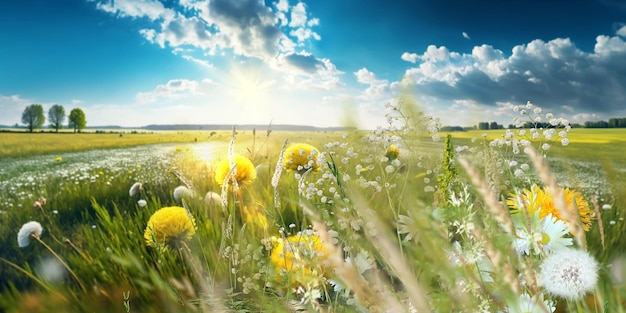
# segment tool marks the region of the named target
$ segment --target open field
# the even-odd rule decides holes
[[[524,294],[563,312],[622,312],[626,291],[612,271],[620,268],[626,244],[622,240],[626,227],[625,163],[626,141],[619,131],[573,129],[566,148],[553,143],[546,156],[559,185],[571,188],[587,231],[567,228],[578,223],[578,218],[559,217],[560,224],[499,207],[509,200],[524,196],[523,190],[549,186],[534,170],[533,159],[524,153],[513,155],[504,147],[491,147],[481,136],[483,132],[452,133],[455,152],[478,170],[466,172],[458,159],[447,164],[443,158],[444,140],[437,142],[391,131],[367,132],[239,132],[231,143],[231,132],[166,132],[150,134],[0,134],[0,287],[0,311],[13,312],[293,312],[298,311],[353,312],[409,311],[410,306],[421,312],[476,312],[488,305],[487,312],[517,312]],[[545,256],[574,247],[585,248],[598,263],[599,282],[575,299],[562,298],[531,280],[540,276]],[[475,184],[486,183],[497,195],[495,204]],[[558,213],[549,194],[542,207]],[[172,211],[159,218],[160,208],[177,207],[178,216]],[[285,139],[289,144],[306,143],[293,149],[282,152]],[[229,151],[250,160],[229,159]],[[33,228],[29,221],[40,222],[43,232]],[[504,130],[486,132],[495,139]],[[238,182],[235,188],[229,181],[229,175]],[[516,236],[506,231],[507,227],[514,227]],[[236,172],[230,171],[230,161],[236,165]]]

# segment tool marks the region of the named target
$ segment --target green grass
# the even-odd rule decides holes
[[[232,148],[236,154],[247,156],[256,167],[256,179],[239,192],[226,190],[227,206],[203,200],[207,192],[223,193],[215,178],[216,164],[228,156],[230,133],[182,132],[151,134],[14,134],[0,133],[0,171],[0,278],[0,310],[7,312],[292,312],[301,307],[307,311],[357,312],[404,307],[408,301],[425,311],[476,311],[486,301],[492,312],[504,309],[509,302],[520,297],[508,279],[540,269],[541,257],[516,255],[510,245],[514,238],[504,232],[493,210],[456,159],[457,178],[440,187],[442,141],[436,144],[418,136],[404,135],[396,143],[401,151],[396,161],[383,158],[394,132],[239,132]],[[617,131],[573,129],[568,147],[553,146],[548,152],[548,160],[561,185],[578,189],[589,202],[596,195],[599,204],[612,206],[602,212],[603,233],[597,221],[586,235],[590,253],[600,262],[600,284],[586,301],[559,301],[559,307],[574,312],[602,312],[597,303],[605,305],[605,312],[623,312],[624,286],[615,284],[609,265],[626,247],[622,239],[626,226],[620,219],[626,207],[623,155],[626,143]],[[483,145],[481,132],[453,133],[455,147],[467,145],[474,149],[459,153],[479,170],[480,179],[501,192],[498,200],[534,183],[544,185],[531,168],[520,178],[501,165],[510,161],[508,152]],[[161,207],[184,205],[173,196],[173,189],[184,184],[195,193],[184,202],[197,227],[191,240],[159,248],[147,247],[144,233],[150,216]],[[327,158],[320,171],[299,176],[284,170],[279,178],[273,179],[284,140],[314,144]],[[279,239],[314,228],[326,243],[326,251],[299,251],[296,263],[304,269],[282,273],[271,260]],[[80,285],[67,273],[59,277],[46,274],[50,268],[60,270],[48,250],[36,242],[22,249],[17,246],[16,235],[22,224],[32,220],[40,222],[45,229],[40,238],[52,248],[77,275]],[[461,244],[461,257],[488,256],[460,266],[449,262],[453,239]],[[455,201],[434,203],[436,190],[444,188],[455,192]],[[492,263],[488,271],[493,282],[485,281],[483,263],[497,256],[503,261]],[[141,194],[130,196],[128,190],[136,181],[144,184]],[[351,292],[334,291],[329,279],[352,288]],[[42,211],[32,205],[41,195],[47,199]],[[524,153],[514,157],[519,163],[533,164]],[[488,240],[483,242],[473,230],[480,231]],[[328,253],[339,258],[328,264]],[[138,199],[146,200],[147,206],[139,206]],[[528,286],[522,290],[530,293],[537,291]],[[471,138],[477,134],[479,141],[472,143]],[[609,141],[594,140],[597,135]]]

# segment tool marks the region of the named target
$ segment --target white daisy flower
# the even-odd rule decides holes
[[[510,313],[539,313],[554,312],[556,309],[555,303],[550,300],[544,300],[543,294],[539,294],[532,297],[526,293],[523,293],[520,297],[515,299],[516,300],[512,302],[507,302],[507,307],[505,312]]]
[[[43,228],[39,222],[33,221],[24,224],[20,229],[17,236],[18,245],[21,249],[29,245],[31,241],[31,234],[35,236],[39,237],[43,231]]]
[[[580,299],[587,293],[591,291],[595,288],[598,277],[598,264],[596,260],[584,250],[570,248],[562,250],[556,252],[547,257],[541,266],[541,270],[539,276],[539,282],[545,289],[550,294],[567,299],[574,300]]]
[[[563,249],[573,244],[573,238],[563,238],[569,231],[565,222],[558,220],[551,213],[542,219],[538,217],[538,211],[529,223],[517,220],[516,223],[516,237],[513,242],[514,249],[520,254],[530,255],[531,248],[537,254],[549,253]],[[528,229],[528,223],[532,229]]]

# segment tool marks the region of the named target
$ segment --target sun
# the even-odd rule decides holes
[[[263,69],[253,66],[235,66],[231,68],[229,83],[229,92],[232,99],[237,102],[247,105],[259,106],[265,104],[270,94],[270,87],[274,85],[274,80],[266,80]]]

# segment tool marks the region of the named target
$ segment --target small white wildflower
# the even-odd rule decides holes
[[[520,178],[524,176],[524,171],[523,171],[520,169],[516,169],[514,172],[514,176],[518,178]]]
[[[607,210],[611,209],[611,205],[609,204],[604,204],[602,207],[603,210]]]
[[[546,151],[550,149],[550,145],[548,143],[544,143],[541,148],[542,148],[542,150]]]
[[[554,117],[552,113],[547,113],[546,115],[546,119],[550,120]]]
[[[549,121],[550,125],[555,126],[559,125],[560,120],[555,118],[553,118],[549,119]]]
[[[529,169],[530,168],[528,164],[524,163],[520,165],[520,169],[521,169],[525,171]]]
[[[561,141],[562,146],[566,146],[569,145],[569,139],[567,138],[563,138]]]
[[[29,245],[31,241],[31,235],[38,237],[40,237],[42,232],[43,232],[43,228],[39,222],[34,221],[30,221],[30,222],[23,224],[19,231],[17,235],[18,247],[23,248]]]
[[[585,294],[591,291],[595,288],[598,277],[598,266],[597,261],[584,250],[570,248],[558,251],[548,256],[542,264],[539,279],[545,290],[549,293],[566,299],[575,300],[582,298]]]
[[[395,171],[395,167],[391,165],[389,165],[385,167],[385,171],[388,173],[393,173]]]
[[[542,109],[538,107],[534,108],[533,112],[536,114],[540,114],[542,111]]]
[[[147,201],[143,199],[139,199],[141,200],[138,200],[137,204],[141,207],[145,207],[147,205]]]
[[[554,302],[550,300],[544,300],[543,294],[539,294],[532,297],[526,293],[524,293],[518,298],[516,298],[514,302],[507,302],[507,307],[505,312],[510,313],[550,313],[555,311],[556,307]]]

